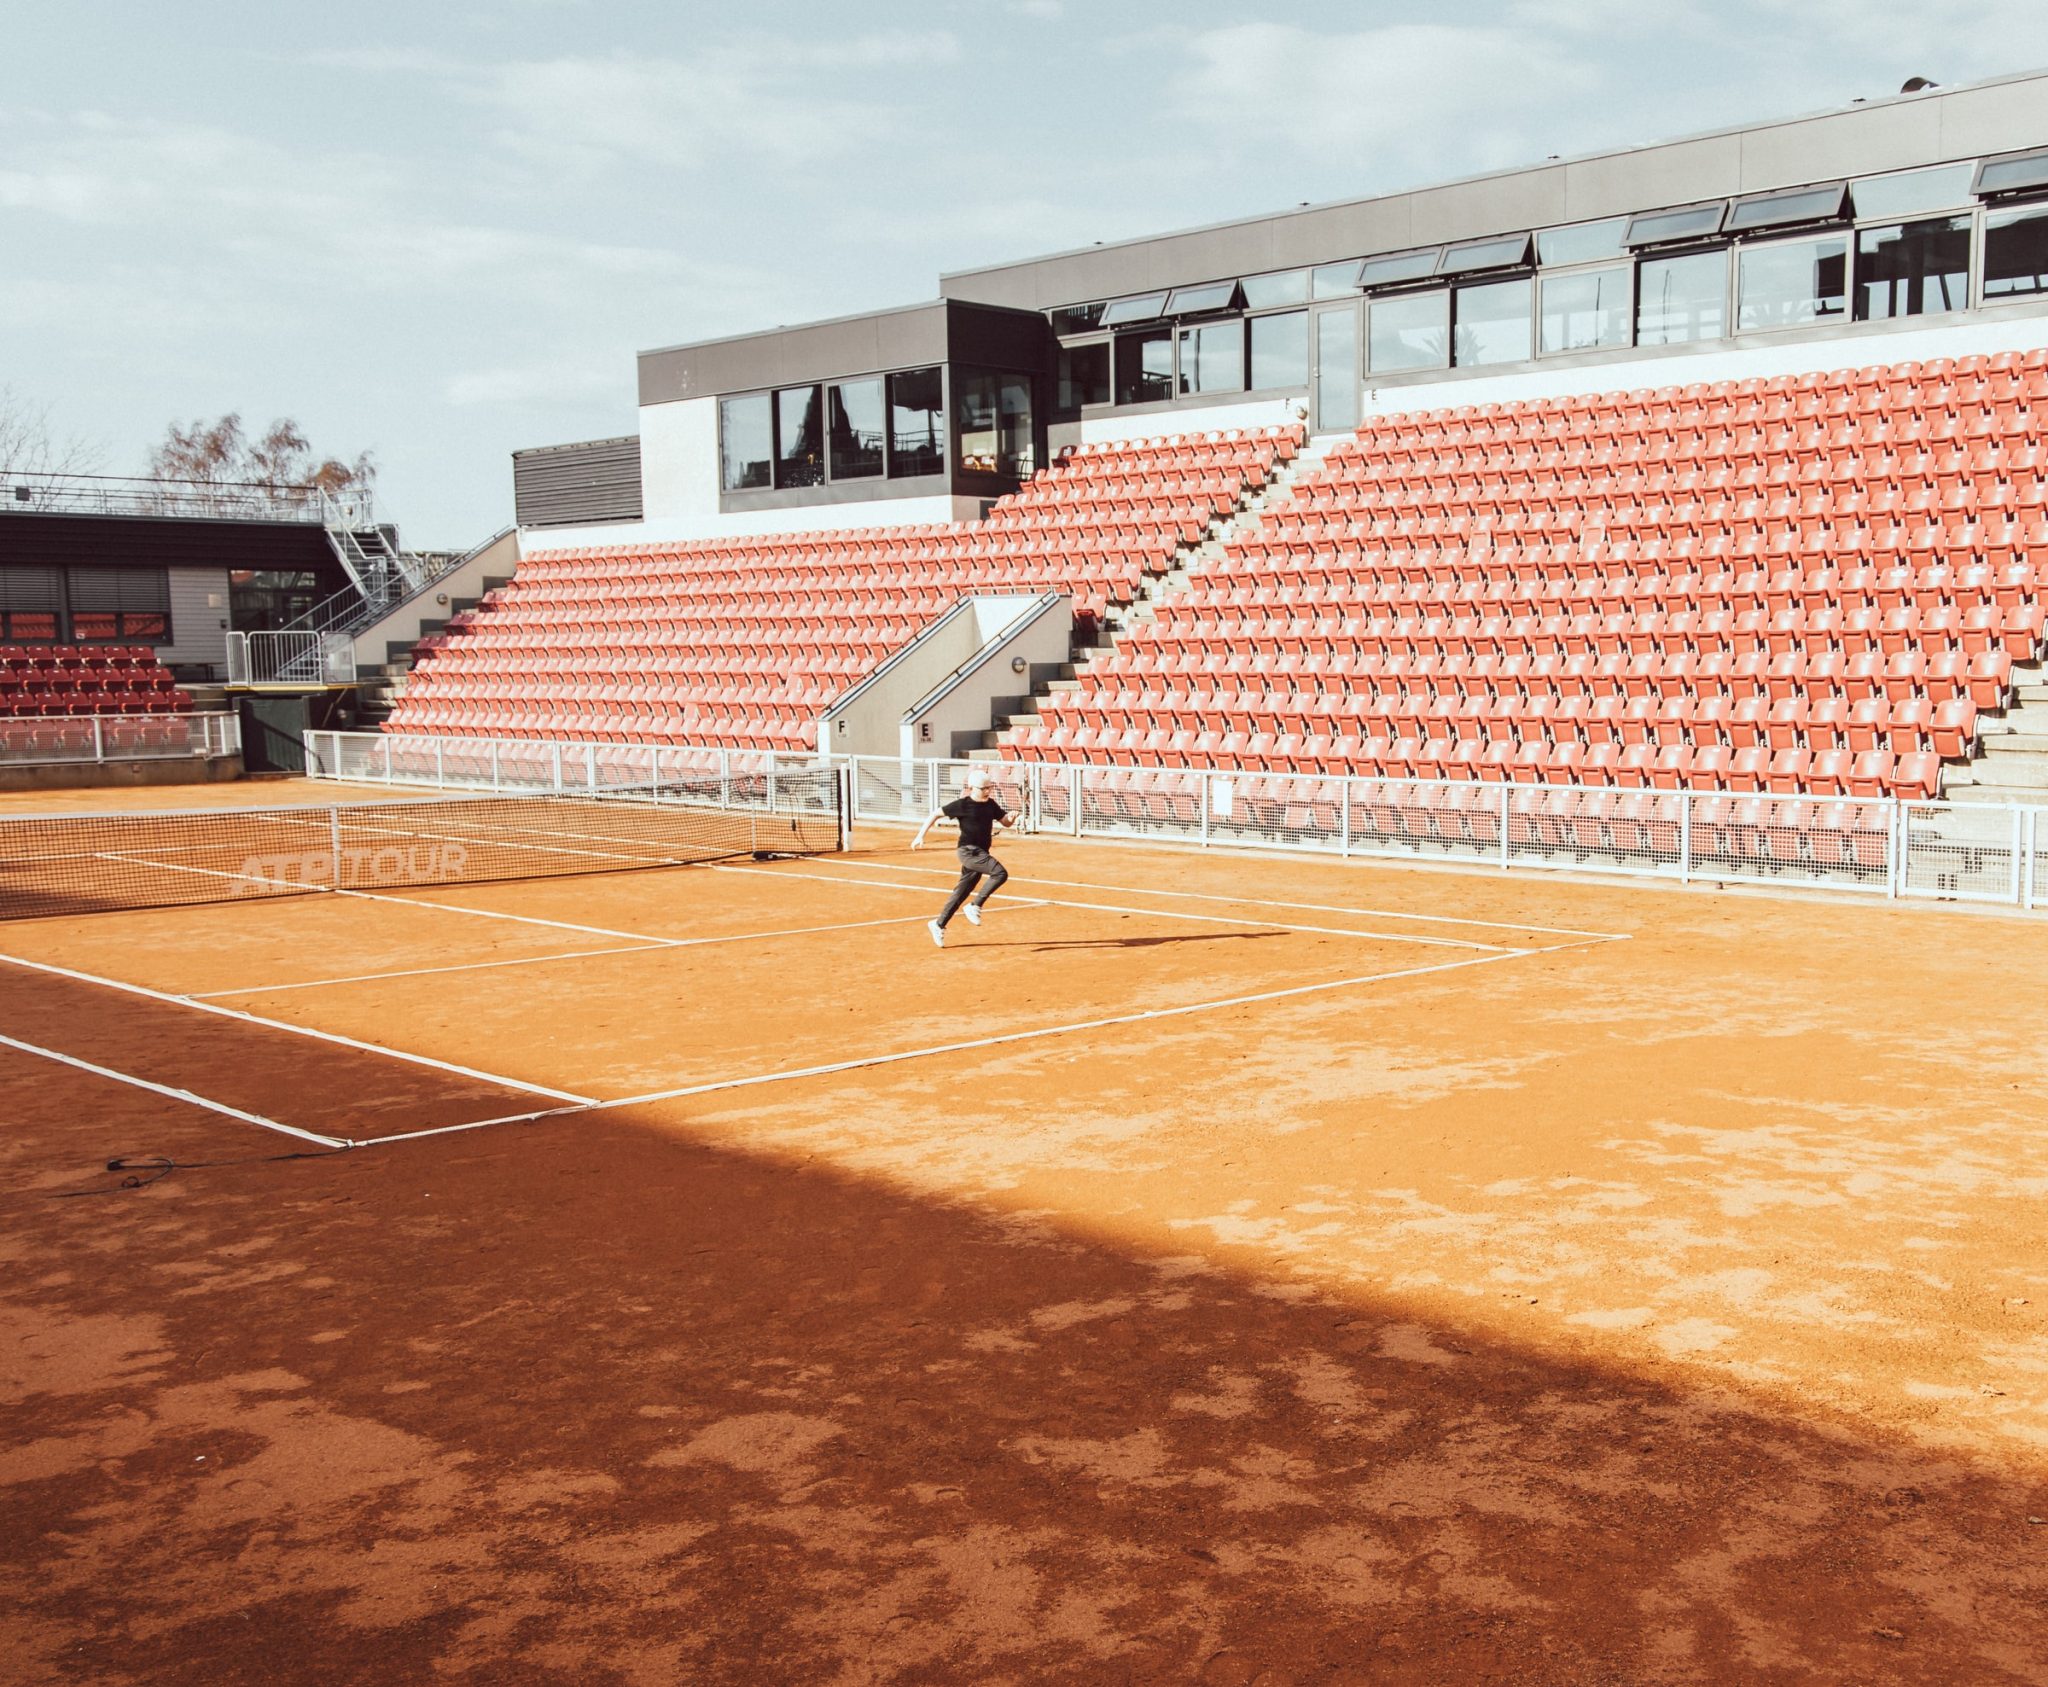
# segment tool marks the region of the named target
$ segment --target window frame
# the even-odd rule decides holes
[[[1730,248],[1733,255],[1728,284],[1730,290],[1727,301],[1728,331],[1724,338],[1739,338],[1758,334],[1775,335],[1841,324],[1852,324],[1855,294],[1854,257],[1856,230],[1848,225],[1802,231],[1766,239],[1737,241]],[[1801,322],[1748,326],[1742,325],[1742,267],[1746,256],[1835,238],[1843,242],[1843,308],[1833,316],[1820,316]]]

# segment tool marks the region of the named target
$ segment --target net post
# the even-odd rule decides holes
[[[598,790],[595,744],[587,744],[584,750],[584,765],[586,781],[586,790],[594,796]]]
[[[1503,781],[1501,787],[1499,824],[1500,844],[1499,865],[1504,872],[1512,866],[1510,842],[1511,818],[1511,782]]]
[[[1887,871],[1886,890],[1887,900],[1895,899],[1901,894],[1905,872],[1905,845],[1902,801],[1895,797],[1890,801],[1887,822]]]
[[[1351,849],[1352,779],[1348,776],[1340,776],[1337,781],[1340,818],[1340,859],[1348,859]]]
[[[96,714],[91,718],[94,754],[93,759],[96,765],[105,762],[103,717]]]
[[[2009,899],[2015,906],[2020,905],[2022,897],[2022,873],[2023,851],[2026,835],[2024,823],[2025,811],[2016,805],[2012,811],[2012,840],[2010,856]]]
[[[834,783],[835,798],[838,808],[838,847],[841,854],[851,850],[853,811],[854,770],[850,762],[835,770]]]
[[[332,869],[329,883],[334,890],[342,889],[342,848],[339,806],[329,808],[329,827]]]
[[[1690,884],[1692,876],[1692,794],[1690,790],[1680,790],[1679,794],[1679,858],[1680,880],[1682,884]]]

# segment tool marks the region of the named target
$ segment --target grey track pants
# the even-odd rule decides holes
[[[984,904],[1008,880],[1007,870],[988,850],[962,845],[955,850],[961,867],[961,876],[936,922],[942,927],[946,926],[963,903],[967,901],[978,883],[985,879],[986,883],[975,900],[978,906]]]

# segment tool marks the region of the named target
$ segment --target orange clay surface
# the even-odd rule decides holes
[[[116,1683],[430,1682],[2048,1682],[2048,1143],[2041,1080],[2048,926],[1951,912],[1018,839],[1001,844],[1012,886],[940,954],[921,929],[950,879],[950,852],[868,829],[848,857],[0,925],[0,1034],[326,1136],[359,1140],[569,1106],[556,1117],[334,1151],[0,1043],[0,1681]],[[157,791],[7,798],[2,812],[171,806]],[[19,966],[23,959],[215,1003],[271,1025]],[[232,792],[257,804],[377,793],[263,783]],[[464,1074],[298,1033],[298,1026],[463,1066]],[[125,1188],[113,1155],[175,1161]]]

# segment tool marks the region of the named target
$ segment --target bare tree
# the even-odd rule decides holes
[[[51,433],[51,405],[35,403],[10,385],[0,384],[0,476],[41,476],[98,472],[102,455],[99,448],[79,438],[59,439]]]
[[[223,508],[302,509],[312,488],[337,498],[370,495],[377,474],[374,457],[366,451],[349,463],[334,457],[316,458],[302,429],[290,418],[278,418],[262,436],[251,438],[237,413],[230,413],[213,422],[196,421],[186,428],[173,423],[152,456],[148,473],[155,480],[211,490],[201,497]]]

